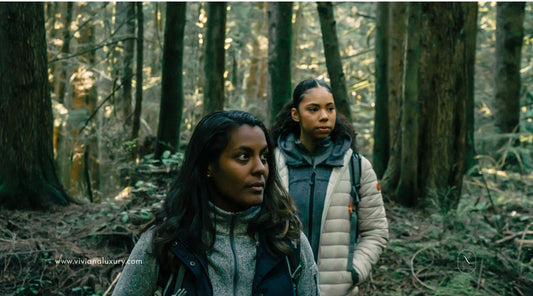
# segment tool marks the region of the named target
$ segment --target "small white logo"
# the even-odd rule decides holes
[[[475,272],[475,271],[477,267],[477,259],[475,253],[470,250],[463,250],[458,253],[457,258],[457,267],[461,272],[470,273]]]

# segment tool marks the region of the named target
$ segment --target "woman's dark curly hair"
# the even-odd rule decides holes
[[[278,114],[274,123],[271,129],[272,138],[274,142],[274,146],[277,147],[279,137],[285,135],[292,133],[298,138],[300,134],[300,124],[292,119],[291,112],[292,107],[297,109],[297,110],[307,91],[319,87],[325,87],[331,94],[332,91],[328,84],[322,80],[312,79],[307,79],[300,82],[294,89],[293,94],[292,101],[287,103]],[[354,128],[343,114],[336,112],[336,122],[333,130],[330,135],[334,143],[339,136],[349,136],[352,140],[352,149],[356,151],[356,133]]]
[[[260,212],[255,220],[248,225],[248,232],[252,237],[260,231],[265,234],[267,248],[273,255],[284,256],[289,255],[293,250],[290,243],[299,243],[301,224],[296,213],[296,208],[291,198],[281,184],[275,165],[272,143],[266,128],[262,122],[250,113],[241,111],[219,111],[205,116],[197,125],[192,135],[185,154],[183,163],[176,180],[168,194],[161,210],[154,222],[153,240],[155,257],[162,268],[173,271],[177,259],[169,252],[169,248],[172,243],[178,240],[178,231],[184,232],[194,249],[206,251],[213,247],[216,236],[214,225],[210,215],[209,200],[214,189],[212,181],[207,178],[207,168],[210,163],[217,163],[222,152],[227,145],[234,131],[242,125],[257,126],[264,132],[268,145],[267,163],[269,168],[269,173],[265,186],[264,197]]]

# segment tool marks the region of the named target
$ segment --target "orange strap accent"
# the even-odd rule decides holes
[[[353,212],[353,202],[350,202],[349,205],[349,211],[351,215]]]

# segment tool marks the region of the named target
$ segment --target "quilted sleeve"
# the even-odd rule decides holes
[[[358,211],[358,218],[359,234],[358,243],[355,250],[353,262],[356,271],[359,277],[359,283],[367,279],[372,269],[372,265],[376,264],[383,250],[386,246],[388,239],[388,224],[382,197],[376,175],[372,168],[371,164],[365,157],[361,156],[361,177],[360,200]]]

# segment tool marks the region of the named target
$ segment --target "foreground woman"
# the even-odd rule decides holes
[[[194,131],[187,149],[184,160],[176,181],[166,199],[162,210],[153,225],[143,234],[130,255],[130,260],[144,260],[142,265],[126,265],[114,291],[114,295],[318,295],[317,278],[317,269],[309,243],[301,231],[301,226],[292,201],[280,184],[276,172],[272,148],[265,126],[251,114],[239,111],[220,111],[208,115],[200,121]]]

